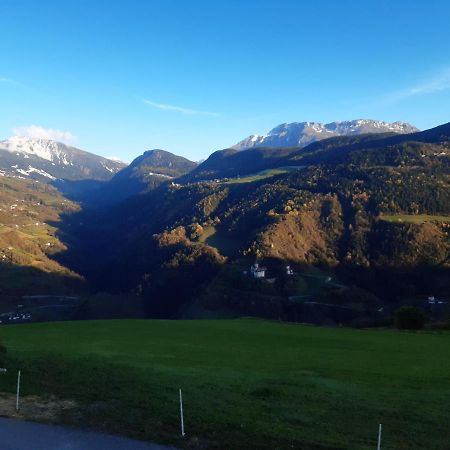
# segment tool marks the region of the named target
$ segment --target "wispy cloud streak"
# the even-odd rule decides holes
[[[411,87],[407,89],[396,91],[386,95],[383,100],[388,103],[399,101],[408,98],[422,95],[431,94],[448,90],[450,89],[450,68],[447,68],[424,82]]]
[[[13,85],[18,86],[22,86],[22,87],[26,86],[22,83],[13,79],[6,77],[0,77],[0,83],[4,83]]]
[[[155,102],[147,99],[141,99],[144,103],[155,108],[165,111],[169,111],[176,112],[186,115],[194,115],[213,116],[217,117],[221,115],[220,114],[213,112],[197,110],[174,105],[167,104]]]

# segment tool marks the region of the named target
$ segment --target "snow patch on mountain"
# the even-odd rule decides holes
[[[43,177],[53,180],[57,179],[76,180],[88,179],[93,180],[108,180],[119,171],[127,165],[125,163],[114,161],[76,148],[56,141],[38,138],[30,138],[19,136],[15,136],[0,142],[0,169],[9,173],[13,176],[17,176],[17,173],[33,178],[38,177],[41,181]]]
[[[174,177],[164,174],[152,172],[148,172],[148,175],[151,176],[155,176],[169,179],[173,179]]]
[[[18,136],[14,136],[7,140],[0,141],[0,148],[16,154],[33,155],[52,162],[56,162],[60,164],[69,165],[72,163],[68,154],[66,145],[58,142],[44,139],[31,139]]]
[[[57,179],[51,175],[43,170],[38,169],[31,166],[29,166],[29,168],[27,170],[16,167],[15,166],[15,170],[23,175],[29,176],[31,174],[30,173],[34,172],[38,174],[53,180]]]
[[[116,156],[107,156],[106,159],[116,162],[128,165],[129,163],[120,158]]]
[[[114,168],[108,167],[108,165],[102,162],[101,164],[102,166],[103,167],[108,171],[111,173],[114,173],[112,174],[116,173],[116,170]]]

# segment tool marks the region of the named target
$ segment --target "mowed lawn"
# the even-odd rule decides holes
[[[94,428],[185,448],[258,449],[375,449],[379,422],[383,424],[383,449],[450,450],[450,333],[400,332],[389,330],[362,330],[322,328],[249,319],[244,320],[190,321],[94,321],[49,323],[0,327],[0,339],[7,345],[9,374],[0,376],[0,391],[14,391],[14,369],[22,368],[22,394],[53,394],[62,399],[75,399],[79,409],[66,414],[64,421],[81,427]],[[186,438],[180,438],[178,388],[183,390]]]

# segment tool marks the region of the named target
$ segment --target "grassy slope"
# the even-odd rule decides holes
[[[228,236],[224,231],[224,230],[214,226],[205,227],[204,232],[200,236],[198,240],[200,242],[209,245],[218,249],[222,255],[229,256],[233,257],[239,255],[239,251],[243,243],[238,240]]]
[[[237,178],[234,178],[228,181],[222,182],[222,184],[235,184],[248,183],[258,181],[278,175],[288,173],[288,170],[284,169],[266,169],[268,170],[261,171],[257,173]]]
[[[117,321],[52,323],[3,327],[0,336],[9,349],[9,367],[23,368],[23,393],[54,393],[60,397],[77,399],[83,405],[80,426],[90,425],[118,433],[187,447],[187,443],[179,439],[177,389],[183,387],[188,438],[194,449],[206,443],[209,448],[240,449],[374,449],[378,422],[385,424],[383,449],[448,449],[449,435],[450,373],[449,334],[409,333],[320,328],[249,320],[229,321]],[[0,386],[14,391],[13,371],[0,379]]]
[[[252,174],[245,176],[231,179],[227,181],[222,182],[222,184],[236,184],[249,183],[262,180],[291,172],[295,170],[303,169],[303,166],[293,166],[291,167],[283,167],[272,169],[267,169],[254,174]]]
[[[379,216],[379,219],[384,221],[391,222],[402,222],[409,223],[422,224],[426,222],[450,222],[450,216],[437,215],[417,214],[395,214],[391,215],[383,215]]]
[[[41,281],[47,273],[54,273],[52,290],[62,289],[63,293],[66,285],[76,284],[79,277],[68,269],[55,261],[50,255],[66,250],[65,246],[57,237],[57,226],[61,214],[77,211],[79,206],[65,198],[55,189],[48,185],[30,180],[0,177],[0,285],[2,294],[40,293],[46,287]],[[60,287],[55,286],[59,283]]]

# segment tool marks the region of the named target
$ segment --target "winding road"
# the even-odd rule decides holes
[[[47,425],[4,418],[0,418],[0,446],[1,450],[177,450],[174,448],[99,433],[75,430],[67,427]]]

